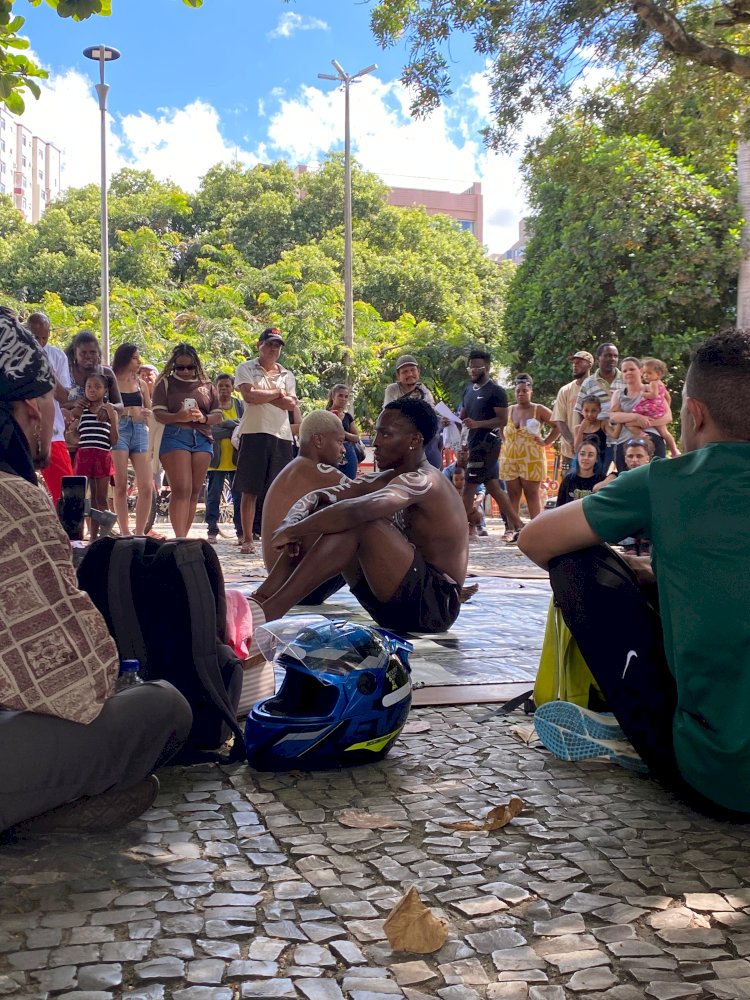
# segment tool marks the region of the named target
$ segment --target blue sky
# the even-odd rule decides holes
[[[77,23],[60,18],[46,6],[34,8],[19,4],[34,51],[51,75],[40,101],[26,103],[30,128],[63,149],[64,187],[98,180],[98,115],[93,85],[99,69],[81,55],[84,47],[102,42],[122,50],[122,59],[109,67],[111,129],[109,156],[112,170],[125,164],[150,169],[191,189],[212,163],[237,158],[248,165],[280,158],[313,165],[331,149],[341,149],[343,137],[343,97],[334,84],[317,79],[318,72],[333,72],[330,60],[335,57],[350,74],[374,62],[379,68],[352,91],[352,148],[360,163],[393,184],[462,190],[481,179],[485,196],[485,241],[492,252],[504,251],[514,241],[523,203],[515,159],[486,152],[478,134],[487,116],[487,90],[480,61],[466,39],[451,40],[455,95],[426,122],[414,122],[408,114],[409,96],[397,81],[406,55],[401,47],[381,51],[369,32],[372,3],[362,0],[208,0],[200,10],[189,9],[179,0],[113,0],[113,16]]]

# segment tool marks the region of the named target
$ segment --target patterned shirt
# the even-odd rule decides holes
[[[86,593],[79,590],[71,559],[70,543],[44,492],[16,475],[0,472],[0,708],[55,716],[86,725],[98,716],[105,701],[114,693],[119,667],[118,652],[103,618]]]

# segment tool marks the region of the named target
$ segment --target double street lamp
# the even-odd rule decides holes
[[[117,49],[103,45],[87,47],[83,52],[84,56],[99,63],[100,81],[95,87],[99,100],[101,124],[100,140],[101,144],[101,276],[100,284],[101,290],[101,345],[104,364],[109,362],[110,349],[109,326],[109,255],[108,232],[107,176],[106,163],[106,121],[108,86],[105,82],[105,63],[119,59],[121,54]]]
[[[319,78],[340,83],[343,87],[345,95],[345,130],[344,163],[345,172],[344,185],[344,223],[345,245],[344,271],[345,301],[344,343],[351,353],[353,345],[353,292],[352,269],[352,199],[350,141],[350,85],[376,69],[377,65],[373,64],[352,75],[347,74],[339,63],[334,59],[332,63],[337,75],[318,73]]]

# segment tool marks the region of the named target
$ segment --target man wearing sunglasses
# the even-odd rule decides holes
[[[246,406],[239,426],[240,444],[234,481],[234,492],[241,495],[242,543],[239,551],[245,554],[254,554],[253,529],[257,499],[264,496],[274,479],[293,458],[293,438],[289,416],[297,406],[296,383],[293,374],[278,363],[285,342],[277,328],[267,328],[260,335],[258,341],[258,357],[241,363],[235,373],[235,387],[241,394]]]

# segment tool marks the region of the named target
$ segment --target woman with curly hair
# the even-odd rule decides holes
[[[198,355],[192,346],[184,343],[175,347],[155,385],[152,397],[152,407],[155,419],[164,426],[159,453],[159,457],[168,478],[171,489],[169,508],[170,521],[177,537],[186,537],[194,519],[197,502],[212,456],[213,447],[211,426],[222,421],[222,413],[215,387],[207,378]]]

